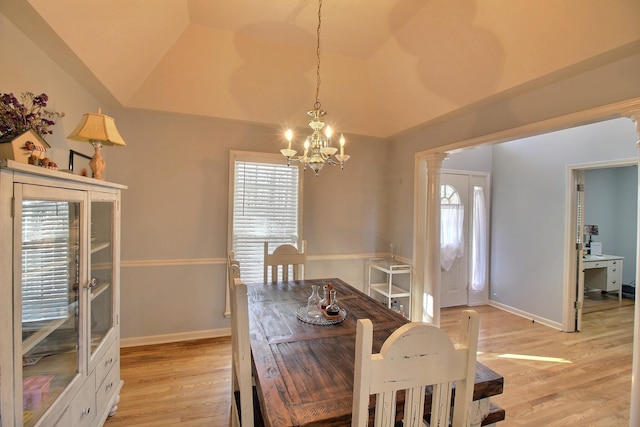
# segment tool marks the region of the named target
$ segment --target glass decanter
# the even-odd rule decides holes
[[[319,290],[319,285],[312,285],[312,292],[308,299],[307,308],[307,316],[310,318],[316,318],[322,315],[319,307],[320,301],[320,297],[318,292]]]

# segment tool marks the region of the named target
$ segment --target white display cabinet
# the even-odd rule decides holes
[[[399,305],[403,305],[403,312],[406,317],[410,318],[411,295],[412,279],[412,265],[397,261],[395,258],[388,257],[386,258],[373,258],[369,259],[369,270],[368,295],[374,297],[381,296],[388,307],[392,308],[393,301],[397,300]]]
[[[8,160],[0,160],[0,233],[2,237],[0,263],[0,422],[3,427],[101,426],[109,415],[115,412],[123,383],[120,378],[119,288],[120,270],[120,193],[124,186]]]

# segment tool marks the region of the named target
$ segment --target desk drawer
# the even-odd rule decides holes
[[[583,268],[586,269],[607,268],[609,267],[609,263],[614,261],[599,260],[597,261],[587,261],[583,262]]]
[[[617,264],[612,264],[616,261],[610,261],[610,264],[608,268],[607,279],[607,291],[620,290],[622,283],[622,272],[621,265]]]

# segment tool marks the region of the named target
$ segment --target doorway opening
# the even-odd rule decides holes
[[[568,246],[575,246],[575,253],[568,268],[574,280],[569,280],[565,297],[565,311],[570,313],[565,320],[566,331],[573,332],[582,330],[582,317],[584,313],[633,304],[629,297],[630,289],[635,289],[637,246],[636,240],[638,224],[638,177],[637,158],[579,165],[570,166],[567,194],[571,199],[567,215],[572,232]],[[572,312],[575,318],[569,318]]]

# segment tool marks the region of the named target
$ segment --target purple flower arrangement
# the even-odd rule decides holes
[[[55,119],[64,116],[64,113],[59,113],[45,109],[49,97],[44,93],[37,96],[30,92],[22,92],[19,101],[13,93],[4,93],[0,94],[0,139],[5,140],[12,139],[31,129],[37,133],[44,139],[46,135],[54,133],[50,128],[55,124]]]

